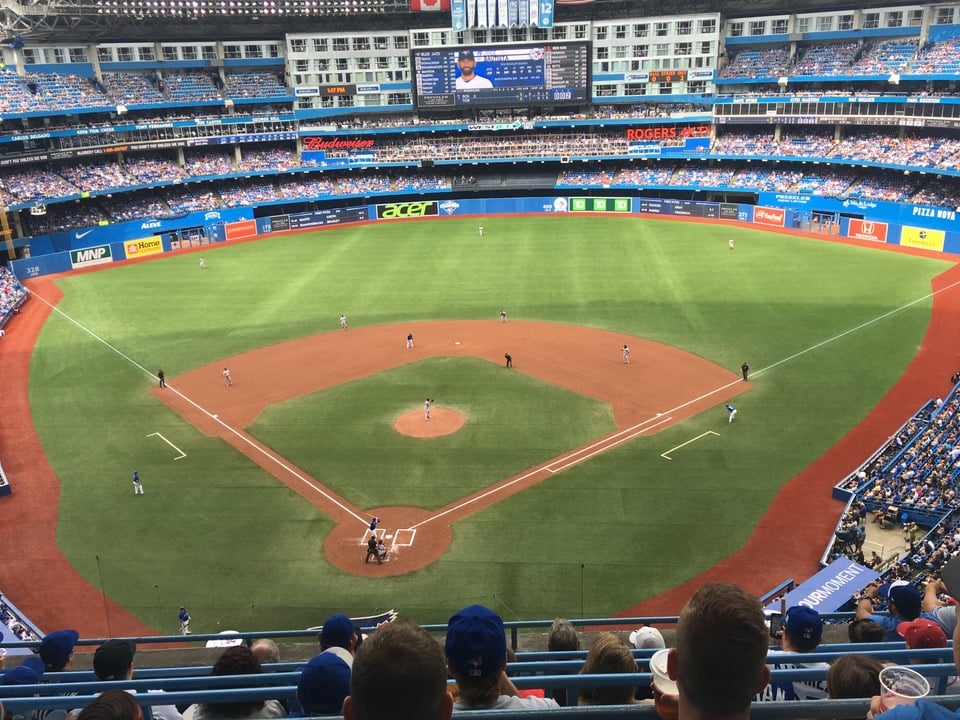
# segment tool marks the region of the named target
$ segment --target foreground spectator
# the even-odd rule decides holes
[[[897,627],[900,622],[913,620],[921,616],[922,605],[920,592],[906,581],[897,581],[880,585],[875,582],[869,583],[864,592],[865,596],[857,602],[856,617],[870,619],[885,629],[885,641],[897,641],[901,639],[897,632]],[[875,601],[886,598],[888,605],[888,615],[873,612]]]
[[[879,674],[884,664],[872,657],[866,655],[850,654],[836,659],[831,665],[827,675],[828,697],[832,699],[867,698],[880,694]]]
[[[581,670],[580,675],[613,674],[625,673],[630,674],[639,672],[637,664],[633,657],[630,647],[614,633],[605,632],[599,635],[590,649]],[[635,703],[636,685],[601,687],[582,687],[579,692],[580,705],[615,705]]]
[[[321,652],[304,666],[297,688],[297,699],[305,716],[336,714],[340,713],[345,699],[350,692],[351,668],[343,659],[330,652]]]
[[[46,672],[55,672],[68,671],[72,669],[73,656],[74,648],[79,638],[78,632],[74,630],[59,630],[48,634],[42,639],[39,649],[39,656],[44,663]]]
[[[679,720],[748,720],[752,698],[769,683],[770,672],[766,663],[769,635],[760,601],[737,586],[726,583],[707,583],[694,594],[680,613],[677,625],[677,645],[668,655],[668,674],[678,685]]]
[[[81,710],[77,716],[77,720],[142,720],[143,714],[141,709],[132,695],[122,690],[111,690],[103,693]]]
[[[798,668],[829,669],[829,664],[825,662],[805,663],[799,662],[801,654],[814,652],[821,642],[823,627],[821,617],[817,611],[800,605],[788,608],[783,618],[783,627],[779,637],[781,651],[770,655],[775,661],[770,669],[793,669]],[[798,681],[783,681],[769,684],[759,699],[767,701],[822,699],[827,699],[827,688],[825,680],[800,680]]]
[[[547,639],[547,649],[551,652],[575,652],[581,650],[581,644],[579,634],[573,625],[569,620],[558,618],[553,623]],[[552,688],[551,695],[559,705],[564,706],[575,704],[575,697],[568,697],[568,692],[566,688]]]
[[[31,685],[40,683],[44,673],[44,665],[42,660],[36,657],[30,656],[22,661],[20,665],[6,670],[0,674],[0,685]]]
[[[472,605],[455,614],[448,623],[445,647],[448,666],[457,683],[460,697],[454,704],[455,710],[480,709],[525,709],[559,707],[553,698],[521,697],[516,687],[508,677],[505,671],[507,659],[505,630],[502,619],[491,610],[481,605]]]
[[[183,714],[184,720],[245,720],[253,718],[276,718],[283,717],[287,714],[278,700],[193,704]],[[260,674],[262,670],[259,662],[245,644],[227,648],[213,666],[211,674],[215,676],[231,675]]]
[[[319,637],[322,652],[329,652],[341,658],[348,666],[352,666],[355,651],[360,640],[360,636],[352,620],[344,614],[337,614],[332,616],[323,624]]]
[[[356,656],[350,683],[350,693],[343,705],[344,720],[449,720],[452,714],[453,700],[447,689],[447,668],[443,649],[427,632],[413,622],[400,619],[377,629],[363,644]]]
[[[131,680],[134,672],[133,662],[137,646],[132,641],[119,639],[111,639],[100,645],[94,654],[93,663],[93,670],[98,679],[102,681],[116,681]],[[154,720],[183,720],[175,705],[153,705],[152,713]]]

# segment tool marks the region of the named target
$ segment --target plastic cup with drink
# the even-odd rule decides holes
[[[930,692],[930,686],[926,678],[919,673],[909,668],[900,666],[889,666],[882,669],[879,675],[881,690],[880,701],[883,712],[898,705],[913,704],[917,699],[927,696]]]
[[[652,675],[652,686],[656,713],[661,720],[677,720],[679,712],[679,703],[677,683],[669,678],[667,670],[667,659],[670,649],[659,649],[650,658],[649,664]]]

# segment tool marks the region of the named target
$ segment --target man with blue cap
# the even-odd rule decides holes
[[[782,629],[779,635],[780,651],[769,652],[768,657],[772,661],[771,670],[786,669],[819,669],[826,673],[830,666],[828,662],[805,663],[800,661],[802,654],[814,652],[822,640],[823,625],[820,615],[816,610],[806,606],[798,605],[788,608],[783,617]],[[757,701],[824,699],[828,698],[825,676],[823,680],[806,679],[794,681],[771,682],[757,697]]]
[[[869,583],[863,592],[863,597],[858,601],[856,609],[856,619],[867,618],[882,626],[886,632],[885,642],[896,642],[902,639],[897,632],[897,627],[901,622],[913,620],[921,617],[936,621],[935,617],[922,611],[922,597],[918,589],[906,581],[898,580],[880,585],[875,582]],[[874,604],[885,599],[887,603],[887,614],[874,612]]]
[[[72,664],[74,647],[80,637],[76,630],[58,630],[48,634],[42,639],[38,653],[44,664],[46,672],[55,672],[72,670]]]
[[[501,618],[491,610],[481,605],[471,605],[454,615],[448,623],[445,646],[448,667],[457,682],[460,698],[454,704],[454,710],[481,709],[517,709],[554,708],[559,706],[553,698],[520,697],[519,692],[505,672],[507,662],[505,629]]]

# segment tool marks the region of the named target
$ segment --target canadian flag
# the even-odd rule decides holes
[[[450,11],[450,0],[410,0],[410,9],[414,12],[429,12]]]

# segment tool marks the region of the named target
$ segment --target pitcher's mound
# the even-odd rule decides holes
[[[466,419],[464,415],[454,410],[433,407],[431,411],[430,419],[426,421],[422,410],[410,411],[398,417],[394,423],[394,428],[401,433],[412,437],[423,438],[430,438],[448,435],[457,432],[465,423]]]

